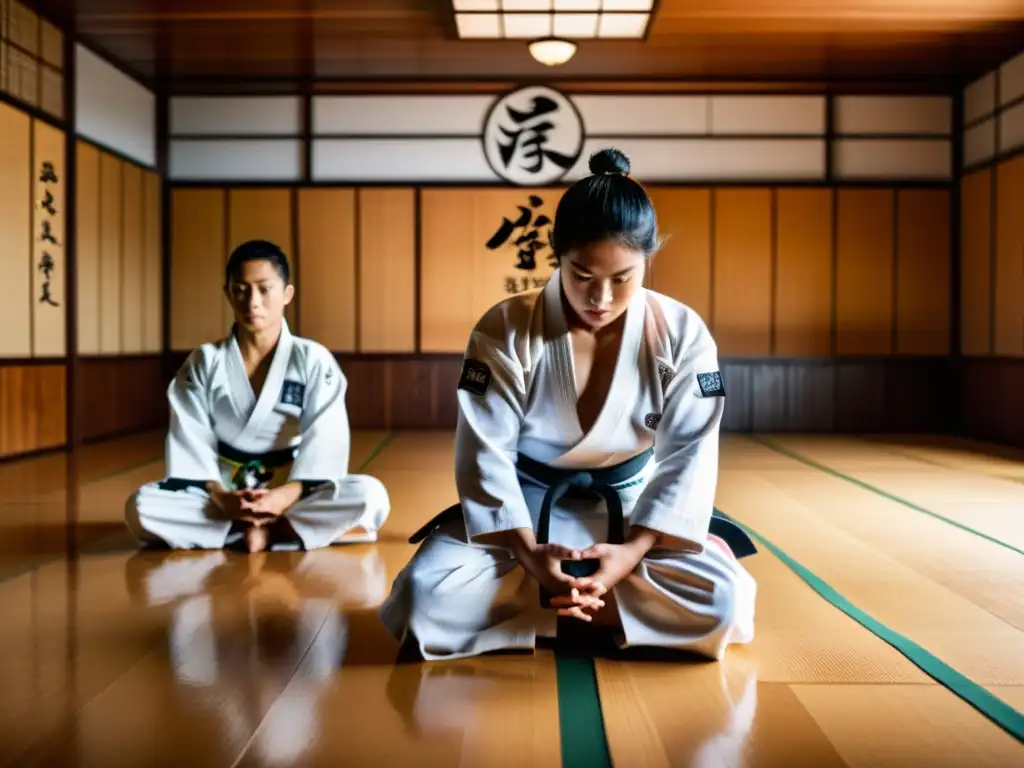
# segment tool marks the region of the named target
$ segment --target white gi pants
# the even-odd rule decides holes
[[[328,484],[296,502],[284,515],[307,551],[342,542],[376,541],[377,535],[390,513],[390,501],[386,489],[377,478],[367,475],[351,475]],[[193,487],[183,490],[162,490],[159,483],[150,483],[135,491],[126,504],[125,517],[128,528],[140,543],[164,543],[174,549],[219,549],[225,547],[233,521],[223,519],[218,509],[204,490]],[[356,527],[365,528],[366,535],[347,537],[342,535]]]

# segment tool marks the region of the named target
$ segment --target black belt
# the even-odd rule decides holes
[[[222,441],[218,441],[217,448],[219,457],[240,465],[245,465],[251,463],[258,463],[267,468],[278,468],[286,465],[293,461],[297,452],[297,447],[291,447],[260,453],[251,453],[242,451]]]
[[[593,492],[605,499],[609,517],[608,544],[623,544],[625,535],[624,517],[621,499],[615,486],[636,476],[649,462],[654,452],[652,448],[624,462],[610,467],[587,470],[563,469],[543,464],[520,454],[517,459],[517,468],[526,475],[547,487],[540,510],[536,540],[539,544],[549,543],[551,509],[562,496],[579,497]],[[708,532],[724,540],[738,559],[755,554],[757,550],[747,532],[718,509],[714,508]],[[415,544],[426,538],[433,530],[449,520],[460,519],[462,515],[461,504],[455,504],[436,516],[410,537],[409,542]],[[598,560],[563,561],[562,571],[577,578],[590,575],[597,570]],[[550,596],[542,588],[541,593],[542,606],[549,607]]]

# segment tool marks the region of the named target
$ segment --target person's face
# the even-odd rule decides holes
[[[265,329],[274,327],[281,322],[286,307],[292,300],[294,287],[285,283],[271,262],[264,260],[253,260],[242,264],[238,274],[232,278],[226,290],[227,296],[234,312],[236,321],[240,326],[253,333]]]
[[[594,243],[564,255],[561,260],[561,279],[563,291],[570,306],[579,319],[589,328],[596,330],[609,325],[622,316],[636,292],[642,287],[646,265],[644,254],[612,239]]]

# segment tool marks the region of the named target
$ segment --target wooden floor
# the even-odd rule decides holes
[[[568,722],[587,701],[551,651],[449,663],[395,665],[396,648],[375,614],[396,572],[413,552],[405,540],[427,517],[454,500],[450,434],[363,434],[354,441],[353,467],[380,477],[392,494],[393,512],[380,543],[324,551],[248,557],[223,553],[138,553],[121,527],[123,501],[135,486],[162,477],[162,435],[144,435],[87,448],[75,457],[53,455],[0,465],[0,765],[166,766],[573,766],[605,744],[615,766],[1024,766],[1024,743],[878,636],[878,626],[902,636],[965,676],[967,688],[991,694],[1011,720],[1024,712],[1024,458],[970,444],[936,440],[725,436],[717,506],[771,544],[746,563],[759,582],[756,642],[730,651],[724,662],[599,660],[594,663],[604,728],[573,732]],[[837,594],[872,620],[866,625],[832,603]]]

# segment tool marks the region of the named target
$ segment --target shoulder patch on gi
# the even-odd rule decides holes
[[[468,359],[465,361],[458,387],[476,395],[484,395],[489,387],[491,376],[491,372],[488,366],[484,363],[476,360]]]
[[[649,429],[656,430],[663,415],[655,413],[650,413],[645,416],[645,426]]]
[[[303,403],[305,390],[305,385],[300,382],[291,380],[287,380],[283,382],[280,401],[284,405],[289,405],[301,407]]]
[[[724,385],[720,371],[715,371],[708,373],[697,373],[697,379],[701,392],[704,397],[714,397],[712,396],[725,397],[725,392]]]

